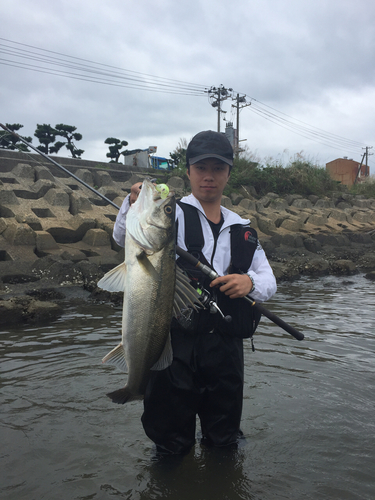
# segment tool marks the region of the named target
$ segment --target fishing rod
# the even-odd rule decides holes
[[[94,188],[89,185],[59,164],[44,153],[30,145],[31,144],[16,133],[0,123],[0,126],[6,131],[18,138],[22,142],[59,168],[77,181],[82,184],[114,207],[119,210],[121,208]],[[243,299],[251,303],[251,306],[258,310],[262,314],[294,337],[298,340],[304,340],[304,335],[293,327],[285,322],[280,318],[255,301],[250,297],[245,296]],[[192,265],[196,267],[213,280],[219,276],[217,273],[207,266],[203,264],[191,254],[177,246],[176,247],[176,253]]]
[[[108,203],[118,209],[120,208],[112,201],[105,196],[100,193],[95,189],[91,186],[78,177],[58,163],[43,152],[33,146],[18,134],[11,130],[0,122],[0,126],[6,131],[16,137],[22,142],[29,147],[35,151],[47,160],[63,171],[67,174],[72,177],[94,193],[99,196],[103,199]]]
[[[294,337],[299,341],[304,339],[304,335],[293,327],[271,312],[262,305],[250,297],[246,296],[242,298],[250,303],[252,307],[256,309],[262,314]],[[214,270],[207,266],[203,264],[196,258],[193,255],[177,246],[176,247],[176,253],[182,258],[209,277],[212,281],[220,276],[214,271]]]

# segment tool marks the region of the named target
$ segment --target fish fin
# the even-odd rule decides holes
[[[179,289],[179,285],[176,283],[174,298],[173,309],[173,316],[178,317],[183,309],[186,309],[185,300],[182,299],[181,296]]]
[[[143,395],[134,395],[129,391],[127,386],[124,387],[124,388],[114,391],[110,393],[107,393],[107,395],[112,401],[113,402],[119,404],[124,404],[131,401],[136,400],[141,400],[143,399]]]
[[[160,281],[161,278],[159,274],[148,258],[146,253],[145,252],[141,252],[137,257],[138,262],[140,265],[145,271],[148,274],[156,281]]]
[[[133,209],[128,212],[126,220],[126,231],[128,235],[130,235],[133,240],[141,247],[150,251],[153,251],[153,246],[148,240],[146,235],[143,230],[139,220],[139,212],[135,211],[133,206]]]
[[[123,371],[127,373],[128,369],[125,357],[125,353],[122,342],[117,347],[112,350],[102,359],[102,363],[114,364],[116,366]]]
[[[185,308],[189,306],[196,310],[195,302],[199,304],[199,298],[200,296],[196,289],[191,285],[189,280],[185,274],[181,270],[177,265],[176,270],[176,281],[174,301],[174,310],[177,314],[181,313],[181,308]]]
[[[159,371],[164,369],[171,365],[171,364],[173,360],[173,353],[170,334],[169,334],[164,348],[162,353],[158,361],[152,366],[151,370]]]
[[[112,292],[123,292],[125,288],[126,265],[124,261],[123,263],[117,266],[113,269],[104,275],[98,282],[97,286],[107,291]]]

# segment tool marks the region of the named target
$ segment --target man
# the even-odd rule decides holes
[[[211,282],[200,272],[189,268],[180,258],[177,262],[186,272],[208,306],[199,312],[189,309],[185,317],[172,320],[171,335],[174,359],[170,367],[161,371],[153,371],[145,393],[142,421],[146,434],[156,443],[158,452],[173,453],[187,453],[195,443],[196,415],[200,419],[202,434],[201,444],[217,446],[228,446],[236,444],[240,435],[244,377],[243,338],[252,337],[260,318],[242,297],[250,294],[253,299],[261,302],[269,299],[276,291],[276,280],[263,250],[258,243],[255,231],[249,227],[250,221],[221,206],[221,199],[233,165],[233,150],[225,135],[211,131],[197,133],[189,144],[186,152],[187,172],[191,186],[191,194],[181,199],[176,208],[177,246],[198,256],[201,262],[213,268],[220,277]],[[136,200],[141,188],[141,182],[132,187],[130,195],[125,199],[115,223],[113,237],[118,244],[124,245],[125,227],[125,217],[130,205]]]

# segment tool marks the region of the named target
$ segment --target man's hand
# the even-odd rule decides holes
[[[131,188],[131,190],[129,200],[130,205],[132,205],[137,199],[141,190],[142,182],[137,182],[139,183],[135,183]]]
[[[210,287],[219,287],[220,291],[224,293],[232,299],[239,298],[246,296],[250,291],[253,287],[253,283],[250,277],[246,274],[231,274],[222,276],[215,279],[210,283]]]

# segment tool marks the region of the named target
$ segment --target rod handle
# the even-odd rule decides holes
[[[290,334],[295,338],[300,341],[304,339],[304,334],[299,331],[292,326],[287,323],[267,309],[262,305],[254,301],[248,297],[244,297],[251,302],[253,307],[254,307],[266,317]]]

